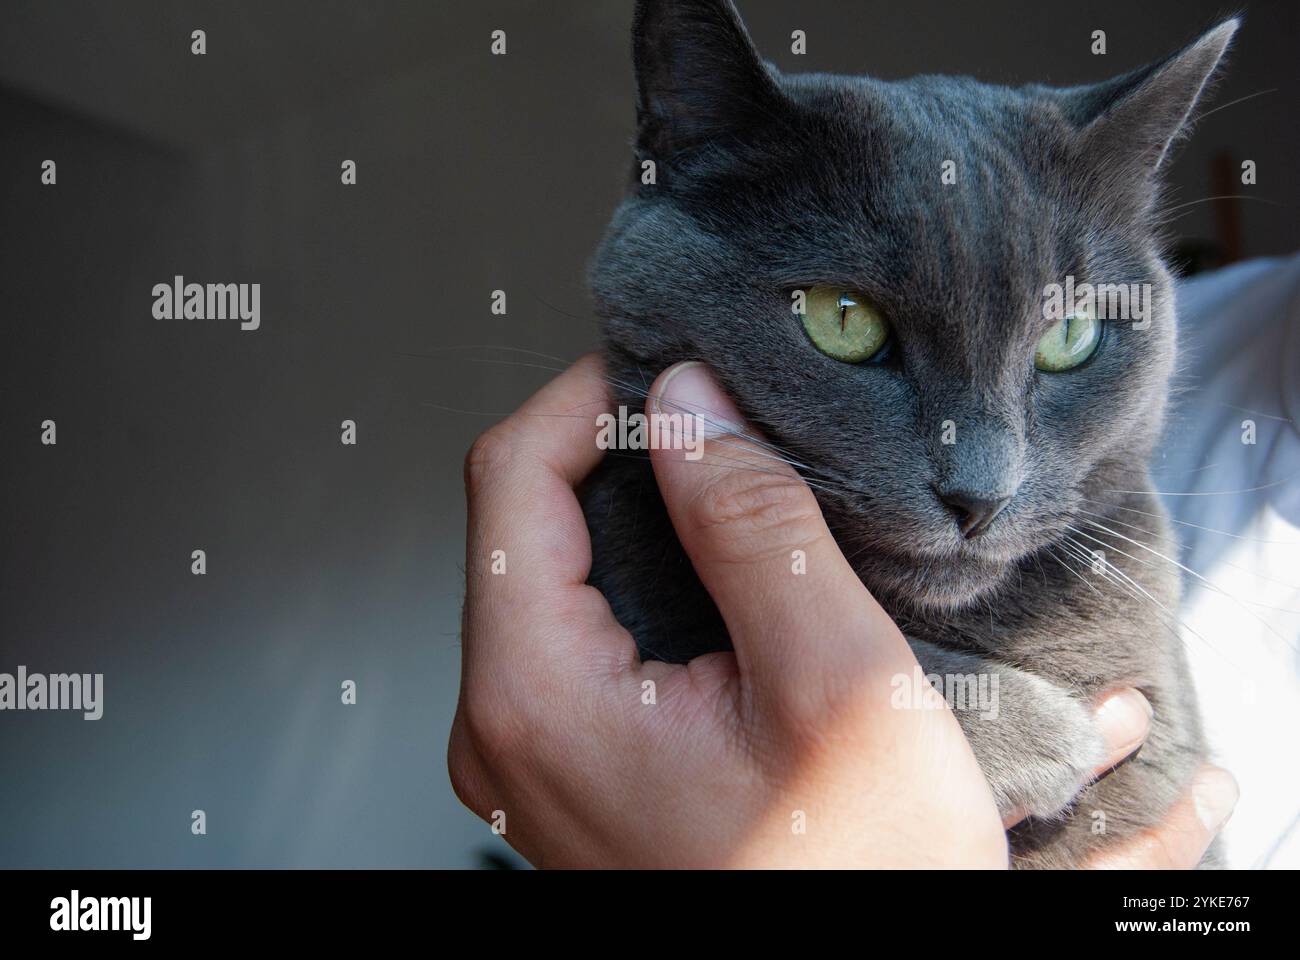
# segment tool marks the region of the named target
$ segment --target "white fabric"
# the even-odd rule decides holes
[[[1163,551],[1209,581],[1184,572],[1183,636],[1190,660],[1215,761],[1231,770],[1241,785],[1242,797],[1223,837],[1232,867],[1300,867],[1300,553],[1300,261],[1295,256],[1253,261],[1185,281],[1178,289],[1182,366],[1178,393],[1154,471],[1155,484],[1172,514],[1181,548]],[[1250,428],[1254,424],[1255,444],[1243,443]]]

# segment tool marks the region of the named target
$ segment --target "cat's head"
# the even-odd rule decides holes
[[[924,77],[893,83],[852,76],[782,75],[761,61],[730,0],[643,0],[637,7],[633,44],[638,86],[638,132],[632,187],[591,267],[593,289],[615,364],[651,377],[672,362],[694,358],[708,363],[747,416],[811,477],[832,529],[869,587],[928,607],[959,607],[1002,583],[1020,560],[1058,539],[1067,523],[1119,475],[1140,478],[1161,424],[1176,339],[1171,284],[1159,254],[1156,196],[1161,165],[1238,27],[1230,20],[1158,64],[1094,86],[1067,89],[995,87],[962,78]],[[1049,289],[1073,283],[1121,285],[1136,295],[1126,320],[1057,319]],[[1098,309],[1109,316],[1122,304],[1104,299]],[[1150,291],[1149,314],[1141,317],[1143,291]]]

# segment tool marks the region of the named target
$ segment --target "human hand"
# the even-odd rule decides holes
[[[889,678],[910,673],[917,664],[900,632],[853,573],[827,530],[813,495],[796,475],[734,435],[707,442],[703,460],[688,463],[680,451],[654,450],[655,473],[679,538],[726,620],[736,653],[706,655],[685,666],[640,662],[630,636],[614,619],[604,598],[585,582],[591,564],[590,543],[573,487],[597,464],[596,417],[609,404],[598,359],[581,361],[477,442],[466,466],[470,509],[461,697],[448,750],[453,786],[467,806],[498,825],[518,851],[538,866],[1005,866],[1006,842],[987,786],[952,714],[946,709],[899,710],[889,707]],[[701,366],[679,365],[662,375],[649,392],[672,409],[708,410],[712,421],[743,427],[738,415]],[[818,577],[793,577],[790,556],[798,549]],[[492,575],[491,556],[504,550],[507,573]]]
[[[945,710],[893,710],[887,696],[863,695],[916,666],[905,640],[850,569],[831,537],[811,493],[792,471],[735,469],[735,460],[761,462],[747,444],[706,442],[704,459],[688,463],[679,451],[654,451],[655,472],[679,536],[726,619],[736,652],[704,656],[685,666],[639,662],[631,636],[615,621],[603,596],[585,583],[591,560],[587,530],[573,488],[598,462],[596,417],[608,403],[598,360],[586,357],[477,442],[466,466],[470,513],[461,697],[448,753],[453,783],[461,800],[487,820],[505,815],[505,839],[538,866],[1004,866],[1005,838],[988,788],[953,716]],[[793,577],[790,556],[802,549],[817,577]],[[494,550],[504,550],[507,574],[489,572]],[[702,368],[696,369],[676,387],[698,388]],[[673,390],[670,370],[651,390]]]

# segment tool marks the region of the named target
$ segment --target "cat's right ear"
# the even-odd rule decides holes
[[[633,53],[637,85],[638,152],[642,158],[671,163],[718,139],[737,137],[778,115],[784,99],[774,79],[762,61],[731,0],[637,0],[633,30]]]
[[[1095,155],[1115,169],[1142,179],[1159,169],[1177,138],[1185,132],[1189,119],[1222,60],[1241,23],[1236,16],[1211,29],[1184,48],[1161,61],[1104,83],[1065,92],[1067,108],[1083,128],[1081,152]]]

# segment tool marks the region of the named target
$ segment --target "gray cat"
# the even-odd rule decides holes
[[[639,122],[631,186],[593,262],[591,278],[617,401],[639,410],[648,380],[675,361],[703,360],[774,449],[802,466],[834,534],[866,586],[899,623],[927,674],[997,677],[997,718],[971,705],[956,712],[1005,814],[1016,808],[1033,814],[1010,836],[1014,864],[1023,867],[1066,867],[1157,822],[1188,785],[1206,750],[1177,628],[1178,572],[1156,555],[1168,551],[1168,528],[1146,468],[1162,424],[1176,341],[1171,276],[1162,262],[1156,201],[1162,164],[1238,27],[1231,19],[1160,63],[1094,86],[999,88],[965,78],[921,77],[902,82],[824,75],[785,76],[760,59],[730,0],[641,0],[633,27]],[[595,556],[591,577],[647,657],[677,662],[729,646],[724,624],[677,541],[644,456],[608,456],[582,493]],[[1104,752],[1088,703],[1099,691],[1136,685],[1154,705],[1153,731],[1143,748],[1109,776],[1084,787]],[[1055,322],[1045,314],[1045,289],[1066,279],[1150,286],[1150,315],[1117,320],[1078,310]]]

